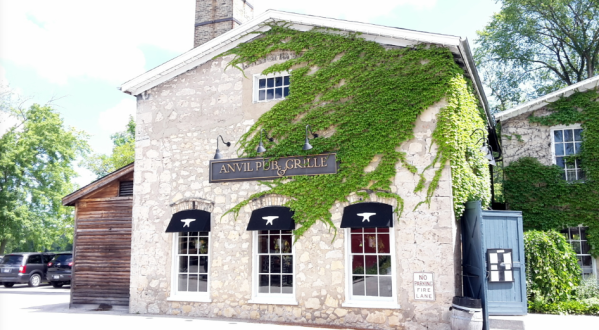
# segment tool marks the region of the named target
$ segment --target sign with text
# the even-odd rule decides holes
[[[414,273],[414,288],[415,300],[420,300],[433,301],[435,300],[433,280],[433,273]]]
[[[296,156],[280,158],[276,160],[272,160],[264,158],[227,159],[211,160],[210,164],[209,183],[237,181],[265,180],[291,176],[329,174],[336,174],[337,170],[336,153],[324,154],[305,156]]]

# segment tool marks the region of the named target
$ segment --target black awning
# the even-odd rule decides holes
[[[276,206],[272,206],[254,210],[252,213],[247,228],[248,231],[265,230],[295,230],[295,222],[292,217],[294,213],[289,207]]]
[[[211,213],[206,211],[198,210],[185,210],[176,213],[173,215],[165,232],[191,232],[210,231],[210,223]]]
[[[344,208],[344,211],[340,228],[374,228],[393,227],[393,209],[391,205],[374,202],[364,202],[350,205]]]

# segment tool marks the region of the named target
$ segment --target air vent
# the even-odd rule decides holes
[[[119,196],[133,196],[133,181],[123,181],[121,182],[120,183]]]

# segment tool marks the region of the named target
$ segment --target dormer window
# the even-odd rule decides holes
[[[262,102],[285,99],[289,95],[290,77],[286,72],[285,74],[273,75],[254,75],[254,102]]]

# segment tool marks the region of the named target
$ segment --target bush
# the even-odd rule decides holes
[[[583,280],[580,284],[576,289],[576,297],[581,300],[587,300],[594,299],[599,301],[599,284],[595,278],[588,278]]]
[[[540,301],[529,302],[528,308],[530,312],[549,314],[566,314],[589,315],[599,315],[599,299],[593,298],[580,301],[576,300],[565,301],[554,303],[547,303]]]
[[[581,271],[577,261],[576,255],[571,246],[561,234],[555,231],[528,231],[524,235],[527,289],[528,301],[544,305],[559,302],[566,302],[572,298],[574,294],[574,289],[579,285]]]

